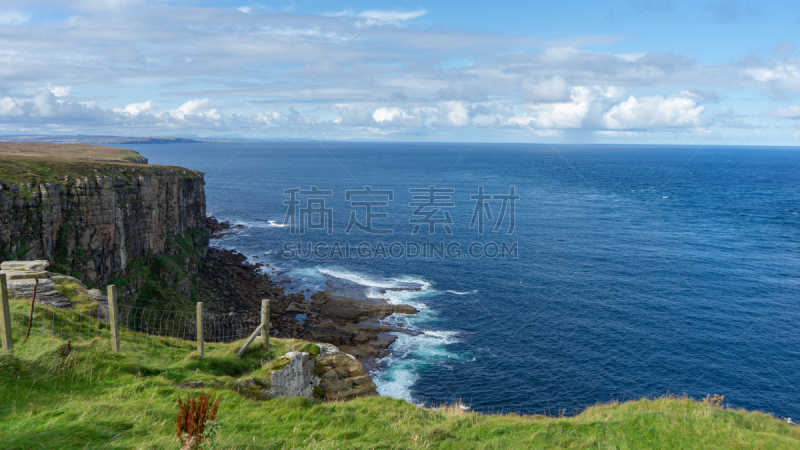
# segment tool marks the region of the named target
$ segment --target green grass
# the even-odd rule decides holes
[[[108,329],[69,312],[37,310],[32,338],[27,344],[21,344],[20,330],[27,326],[26,302],[12,302],[16,358],[0,357],[0,449],[179,449],[174,433],[178,382],[204,380],[205,391],[223,395],[217,420],[223,424],[220,444],[227,449],[333,448],[352,449],[396,449],[441,448],[445,449],[570,448],[647,449],[652,448],[701,449],[728,448],[789,449],[800,448],[800,430],[763,413],[718,408],[685,398],[663,398],[596,405],[571,418],[463,413],[459,408],[422,409],[391,398],[376,397],[344,402],[320,403],[299,399],[256,400],[249,392],[234,392],[238,380],[251,377],[262,386],[268,382],[267,373],[286,350],[315,349],[302,341],[273,339],[269,353],[255,343],[242,360],[234,356],[239,343],[207,345],[207,356],[201,360],[191,353],[194,343],[164,338],[142,338],[138,344],[123,341],[123,354],[109,353]],[[176,362],[156,358],[145,362],[135,354],[152,347],[181,349],[187,355]],[[72,340],[68,353],[65,341],[48,333],[58,315],[70,330],[86,331],[85,338]]]
[[[24,157],[69,159],[76,160],[133,163],[141,164],[146,163],[146,159],[133,150],[99,145],[75,144],[49,143],[15,142],[0,142],[0,157]]]
[[[37,185],[41,183],[64,183],[63,178],[66,174],[72,179],[77,179],[81,177],[89,177],[93,178],[97,175],[104,175],[112,177],[120,176],[129,181],[133,178],[139,176],[143,171],[166,172],[172,172],[183,178],[192,178],[202,176],[199,172],[173,166],[147,165],[134,162],[138,159],[145,160],[135,152],[131,150],[110,149],[122,155],[108,153],[107,159],[91,160],[76,159],[82,153],[90,154],[87,150],[67,152],[62,155],[54,153],[55,157],[48,153],[40,155],[4,153],[0,146],[0,181],[7,185],[15,183],[20,185],[20,195],[29,200],[32,195],[24,184],[31,182]],[[137,173],[122,173],[121,169],[136,169]],[[104,148],[93,146],[83,146],[94,148]],[[70,143],[62,145],[68,147]]]

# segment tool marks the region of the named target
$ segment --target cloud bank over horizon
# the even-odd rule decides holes
[[[491,18],[472,17],[445,24],[437,4],[413,9],[407,3],[367,4],[360,10],[337,8],[336,2],[276,2],[281,8],[249,2],[210,4],[120,0],[100,2],[34,3],[18,8],[0,5],[0,134],[77,134],[238,136],[249,138],[351,139],[516,142],[746,143],[790,146],[800,135],[800,60],[793,41],[777,32],[748,48],[703,48],[703,42],[685,48],[663,25],[686,6],[669,2],[648,8],[635,2],[586,13],[585,21],[563,24],[560,34],[549,30],[520,33],[493,29]],[[766,21],[771,11],[742,4],[728,9],[710,3],[698,12],[732,34],[743,21]],[[640,28],[626,28],[622,15],[633,14]]]

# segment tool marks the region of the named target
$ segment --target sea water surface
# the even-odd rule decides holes
[[[422,335],[400,334],[381,370],[373,375],[380,393],[430,405],[459,399],[479,410],[572,413],[596,402],[685,393],[696,398],[715,393],[725,395],[730,406],[767,411],[782,417],[800,417],[800,153],[794,148],[560,145],[386,144],[380,143],[209,143],[130,146],[155,164],[177,165],[205,172],[208,210],[220,219],[247,225],[247,230],[217,242],[267,264],[276,280],[291,279],[294,290],[335,288],[344,292],[414,305],[421,313],[389,318]],[[307,242],[328,244],[367,242],[373,250],[381,243],[458,244],[463,254],[413,258],[358,254],[285,258],[284,245],[299,245],[305,256]],[[331,190],[324,200],[332,215],[331,234],[314,228],[295,235],[284,223],[289,198],[284,189]],[[431,235],[427,225],[414,235],[415,202],[409,190],[430,187],[454,189],[435,217],[450,213],[452,235],[439,223]],[[387,206],[373,209],[389,216],[373,220],[373,229],[391,229],[392,235],[370,234],[356,228],[345,234],[352,213],[364,224],[365,209],[346,200],[346,191],[365,189],[394,191]],[[485,219],[484,234],[470,226],[480,185],[486,194],[508,194],[512,185],[517,195],[513,233],[509,234],[510,208],[506,209],[500,229],[493,231],[503,204],[499,197],[487,200],[494,220]],[[491,243],[516,245],[517,255],[495,256]],[[478,242],[490,253],[472,257],[466,253],[470,243]],[[297,195],[304,209],[309,196]]]

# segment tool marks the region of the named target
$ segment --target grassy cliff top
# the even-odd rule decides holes
[[[40,143],[7,142],[0,142],[0,158],[11,157],[23,157],[50,158],[87,161],[130,163],[146,164],[147,160],[135,151],[100,145]]]
[[[44,332],[48,322],[58,323],[40,310],[34,320],[34,333],[26,344],[21,343],[27,320],[27,302],[11,301],[16,358],[0,357],[0,448],[9,449],[179,449],[175,434],[176,398],[187,394],[175,385],[187,381],[203,381],[206,392],[223,395],[217,420],[221,423],[220,449],[376,449],[508,449],[512,448],[707,449],[779,449],[800,448],[800,429],[766,414],[729,409],[685,398],[669,397],[594,405],[575,417],[483,415],[453,407],[425,410],[400,400],[378,397],[326,403],[298,398],[261,401],[230,389],[238,381],[247,377],[260,378],[284,351],[306,349],[301,341],[274,339],[267,353],[256,342],[241,360],[234,355],[240,343],[207,345],[206,359],[190,355],[176,362],[140,362],[130,356],[134,350],[168,354],[179,348],[188,355],[194,342],[142,336],[132,349],[128,343],[121,354],[110,353],[108,327],[92,332],[97,338],[67,343],[56,335]],[[69,319],[75,312],[53,310],[54,317]]]
[[[127,179],[134,173],[146,172],[159,173],[164,171],[175,172],[182,177],[200,177],[203,173],[173,166],[148,165],[146,159],[133,150],[103,146],[79,144],[67,144],[0,142],[0,184],[49,183],[63,182],[66,176],[72,179],[89,176],[103,175],[112,176],[122,176]]]

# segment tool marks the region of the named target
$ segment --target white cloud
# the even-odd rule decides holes
[[[530,103],[525,106],[527,112],[521,115],[515,115],[507,121],[512,125],[534,127],[542,129],[577,129],[586,126],[588,122],[597,122],[599,116],[609,103],[621,99],[622,89],[611,86],[576,86],[569,89],[565,101],[544,101],[537,103]],[[547,83],[561,85],[559,80],[549,81]],[[550,100],[556,97],[550,97],[545,100]]]
[[[57,97],[64,97],[70,94],[71,90],[69,86],[55,86],[49,90]]]
[[[440,122],[449,125],[457,127],[463,127],[469,125],[470,120],[469,113],[469,104],[461,101],[448,101],[439,103],[439,108],[444,117],[440,117]]]
[[[424,10],[421,10],[405,12],[399,11],[380,11],[373,10],[369,11],[364,11],[356,16],[363,19],[362,23],[369,26],[376,25],[398,25],[402,23],[422,16],[428,13]]]
[[[771,112],[771,115],[775,117],[786,118],[800,118],[800,106],[793,105],[786,108],[780,108],[775,110]]]
[[[393,121],[397,117],[405,117],[406,115],[402,109],[395,107],[388,108],[384,107],[376,109],[372,116],[373,119],[377,122],[389,122]]]
[[[557,75],[534,84],[531,86],[525,86],[526,91],[525,100],[535,102],[559,102],[568,101],[570,97],[568,86],[563,77]]]
[[[264,112],[260,112],[255,115],[255,121],[262,123],[270,127],[284,127],[294,125],[299,125],[304,128],[307,126],[312,126],[317,124],[317,119],[313,116],[302,114],[291,107],[283,111],[271,110]],[[249,121],[246,116],[242,116],[238,118],[240,124],[244,124]]]
[[[186,102],[176,109],[168,112],[174,117],[183,120],[188,116],[198,116],[214,120],[220,119],[221,115],[219,110],[213,107],[213,102],[207,98],[202,99],[194,99]]]
[[[0,116],[19,116],[25,113],[20,106],[12,99],[8,97],[3,97],[5,98],[0,98]]]
[[[29,20],[30,16],[26,14],[16,11],[0,11],[0,25],[5,25],[16,26],[24,24]]]
[[[759,88],[779,96],[800,91],[800,64],[791,45],[768,57],[762,52],[732,63],[706,64],[686,55],[625,45],[624,53],[596,50],[603,48],[624,51],[613,43],[623,38],[606,35],[587,35],[579,48],[571,48],[573,37],[544,38],[535,34],[513,35],[451,27],[403,26],[421,23],[426,11],[346,11],[339,14],[296,14],[252,2],[243,7],[192,5],[190,18],[176,3],[164,2],[95,69],[96,62],[107,54],[106,42],[118,40],[119,30],[146,4],[146,0],[109,0],[96,8],[91,0],[74,0],[62,5],[53,2],[53,13],[45,19],[0,11],[0,30],[6,47],[0,66],[0,129],[49,132],[67,119],[74,132],[97,134],[121,129],[123,133],[245,133],[267,125],[271,137],[296,137],[299,122],[314,137],[351,138],[402,134],[434,139],[477,139],[490,127],[510,129],[509,137],[525,128],[542,136],[587,136],[582,130],[619,132],[614,137],[652,138],[647,132],[674,134],[677,127],[744,130],[754,111],[741,111],[742,117],[729,117],[703,110],[713,101],[724,111],[744,91]],[[789,130],[779,117],[800,118],[797,108],[778,103],[764,107],[772,117],[759,117],[758,127]],[[45,87],[47,92],[32,92],[13,70],[12,65],[34,86]],[[171,98],[170,107],[162,107],[147,98]],[[360,31],[358,38],[350,41],[357,25],[372,25]],[[81,88],[68,97],[69,88],[81,82]],[[271,98],[288,108],[280,112]],[[239,62],[258,82],[242,72]],[[218,46],[207,34],[220,37]]]
[[[577,128],[581,127],[589,112],[594,95],[591,89],[586,87],[575,87],[571,89],[570,102],[545,103],[532,106],[535,116],[534,125],[538,128],[554,128],[558,129]]]
[[[49,115],[58,103],[54,94],[51,90],[45,89],[38,92],[34,97],[33,102],[33,106],[37,115],[43,117]]]
[[[131,103],[127,105],[122,109],[115,108],[113,112],[122,113],[126,113],[131,115],[136,116],[142,113],[150,113],[157,110],[161,105],[152,101],[148,100],[149,101],[138,103]]]
[[[607,128],[612,129],[636,129],[659,128],[688,127],[702,127],[704,122],[702,117],[705,107],[697,105],[690,92],[682,92],[674,96],[666,97],[661,95],[638,98],[631,96],[623,102],[612,107],[603,117]]]
[[[774,90],[783,90],[796,91],[800,90],[800,61],[796,60],[791,60],[787,61],[782,61],[763,67],[755,67],[746,69],[745,73],[754,80],[767,85]]]
[[[482,87],[473,83],[465,82],[461,80],[454,80],[445,88],[439,89],[437,93],[438,97],[444,100],[484,101],[487,97]]]
[[[265,112],[261,112],[257,113],[257,118],[261,121],[268,126],[280,126],[282,121],[281,120],[282,118],[280,112],[276,111],[269,111]]]

